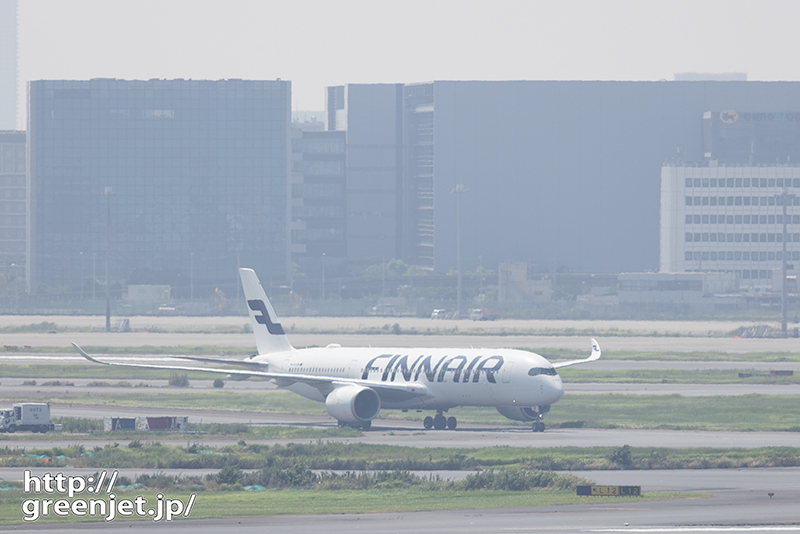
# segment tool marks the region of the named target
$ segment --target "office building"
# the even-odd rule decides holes
[[[662,167],[661,224],[661,254],[660,271],[670,273],[703,271],[734,273],[742,289],[754,288],[781,290],[782,260],[787,259],[787,275],[797,276],[800,263],[800,166],[760,166],[682,165]]]
[[[26,169],[26,132],[14,131],[0,131],[0,267],[6,275],[23,278],[24,272],[26,249],[26,187],[25,183]]]
[[[346,165],[347,255],[352,271],[357,272],[368,266],[403,257],[402,243],[403,229],[403,84],[351,84],[344,86],[327,87],[326,97],[326,130],[346,132]]]
[[[289,232],[290,82],[233,80],[211,81],[183,80],[130,81],[111,79],[95,79],[87,81],[35,81],[28,84],[30,239],[27,264],[29,285],[33,293],[72,290],[103,281],[106,256],[109,262],[109,281],[112,287],[130,284],[171,285],[173,297],[211,297],[218,287],[229,294],[236,294],[237,265],[255,268],[263,279],[287,280],[290,275]]]
[[[623,82],[579,81],[437,81],[404,85],[352,85],[328,88],[327,128],[348,131],[348,191],[368,191],[372,196],[348,194],[348,233],[375,238],[348,252],[366,256],[387,253],[388,243],[394,244],[394,257],[443,273],[456,268],[457,196],[462,200],[461,243],[463,269],[503,262],[527,262],[534,271],[618,272],[656,270],[659,266],[659,214],[662,166],[734,157],[760,164],[785,164],[795,160],[796,135],[780,150],[768,147],[775,134],[761,130],[744,151],[750,115],[742,116],[738,134],[702,119],[709,110],[746,110],[756,122],[760,114],[793,109],[800,96],[800,83],[727,81]],[[794,127],[789,115],[784,114],[784,134]],[[372,220],[355,216],[369,213],[380,216]],[[356,163],[356,155],[373,158]],[[460,184],[467,192],[452,194]],[[349,185],[355,175],[360,185]]]
[[[316,121],[306,121],[313,129],[309,131],[292,129],[291,235],[292,261],[298,265],[303,272],[316,275],[321,274],[323,261],[327,261],[329,268],[343,263],[347,255],[346,230],[346,189],[345,132],[333,131],[317,131]]]

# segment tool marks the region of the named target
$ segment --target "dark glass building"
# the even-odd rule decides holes
[[[255,268],[263,278],[287,279],[290,274],[289,251],[289,180],[290,82],[233,80],[213,81],[173,80],[128,81],[96,78],[90,81],[30,81],[28,116],[30,151],[28,177],[30,190],[28,276],[31,291],[75,291],[80,285],[91,285],[94,274],[102,284],[108,237],[110,284],[171,284],[173,297],[211,297],[217,287],[233,293],[238,282],[237,265]]]

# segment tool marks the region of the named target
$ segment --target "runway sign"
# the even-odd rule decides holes
[[[641,496],[641,486],[598,486],[594,485],[590,486],[587,485],[583,486],[577,486],[577,495],[582,496]]]

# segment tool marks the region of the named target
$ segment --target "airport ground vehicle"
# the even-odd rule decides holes
[[[52,423],[50,419],[50,409],[49,404],[43,403],[15,403],[11,409],[0,409],[0,432],[5,432],[12,433],[18,431],[27,431],[43,433],[50,431],[61,431],[61,425]]]

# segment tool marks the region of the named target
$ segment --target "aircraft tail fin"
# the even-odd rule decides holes
[[[255,335],[258,353],[263,354],[288,351],[293,349],[272,307],[256,274],[252,269],[240,268],[239,271],[249,311],[253,331]]]

